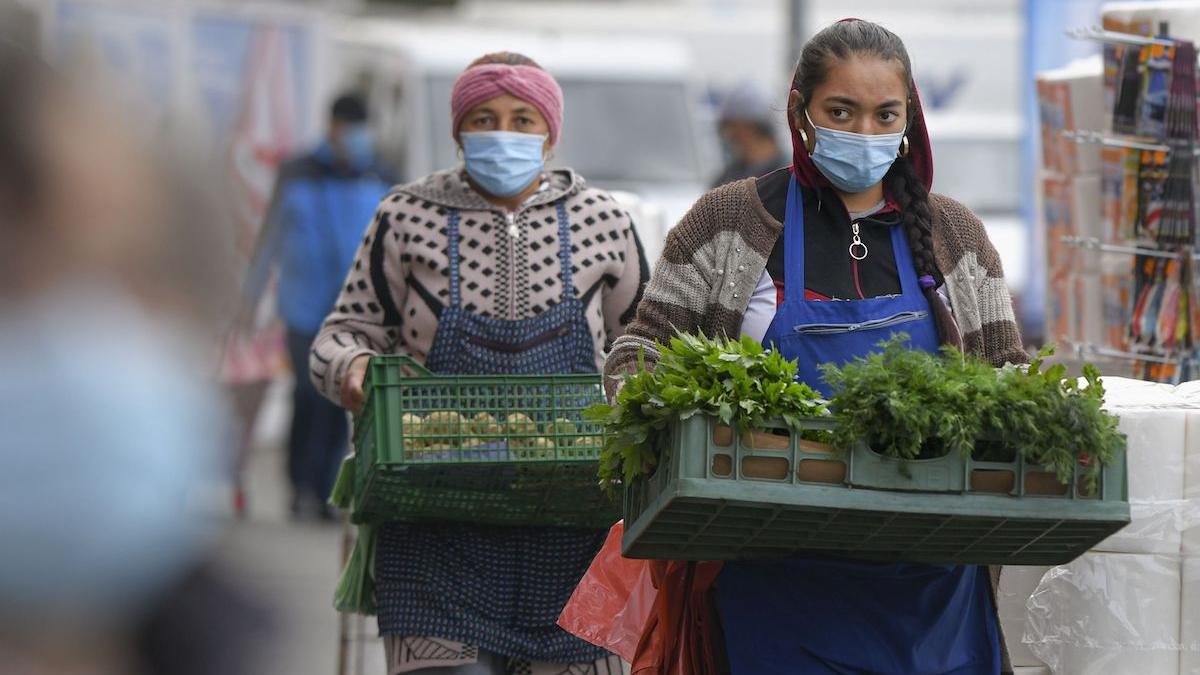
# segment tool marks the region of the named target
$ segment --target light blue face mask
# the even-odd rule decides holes
[[[544,169],[543,147],[547,136],[503,131],[461,133],[466,172],[483,190],[496,197],[511,197],[526,189]]]
[[[814,163],[823,175],[839,190],[846,193],[856,193],[863,192],[881,181],[897,157],[898,149],[906,131],[888,134],[870,135],[843,131],[818,126],[813,123],[806,110],[804,114],[815,131],[815,145],[810,155]]]
[[[373,142],[369,128],[364,124],[349,127],[343,135],[342,146],[346,161],[353,167],[357,169],[367,169],[374,161],[374,151]]]

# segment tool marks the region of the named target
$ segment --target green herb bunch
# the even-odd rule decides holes
[[[983,424],[978,411],[982,400],[986,400],[996,381],[994,369],[987,365],[965,357],[950,346],[936,354],[910,349],[906,346],[907,335],[899,334],[881,344],[882,350],[854,360],[839,368],[831,363],[820,367],[833,393],[829,403],[835,417],[834,444],[843,448],[862,442],[883,455],[903,460],[926,458],[957,452],[967,455],[972,453]]]
[[[698,414],[713,416],[738,430],[761,428],[766,421],[780,420],[798,433],[803,419],[827,414],[819,394],[807,385],[796,382],[797,365],[746,336],[739,340],[679,334],[661,349],[656,368],[647,370],[643,359],[637,372],[626,377],[613,405],[601,404],[589,409],[589,416],[607,426],[606,442],[600,458],[600,484],[612,495],[617,486],[653,469],[658,463],[657,449],[665,447],[670,426]]]
[[[1125,436],[1117,430],[1118,418],[1102,409],[1105,394],[1099,369],[1088,363],[1083,368],[1083,383],[1074,378],[1067,378],[1065,365],[1059,364],[1043,369],[1044,358],[1053,354],[1053,347],[1047,347],[1027,366],[1009,366],[999,371],[996,393],[982,413],[984,435],[997,439],[1019,452],[1029,461],[1052,469],[1061,482],[1070,484],[1076,463],[1082,463],[1086,488],[1095,489],[1102,466],[1110,463],[1125,443]]]
[[[1011,461],[1018,452],[1030,463],[1046,466],[1064,483],[1070,483],[1077,462],[1083,464],[1086,488],[1094,489],[1100,471],[1124,445],[1124,437],[1117,429],[1118,419],[1102,409],[1104,394],[1099,371],[1089,363],[1083,367],[1084,383],[1066,376],[1066,367],[1060,364],[1043,370],[1044,358],[1054,353],[1052,347],[1043,350],[1031,364],[998,369],[947,346],[938,355],[905,348],[907,336],[900,334],[880,344],[882,350],[839,367],[828,365],[822,367],[825,380],[834,391],[829,404],[835,418],[834,443],[843,448],[859,442],[886,456],[907,460],[935,457],[954,452],[981,460]]]

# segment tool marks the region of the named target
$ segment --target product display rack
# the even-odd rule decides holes
[[[1085,339],[1076,340],[1064,347],[1077,358],[1102,362],[1130,364],[1135,369],[1151,364],[1166,367],[1152,371],[1165,376],[1147,378],[1176,382],[1188,377],[1200,364],[1200,340],[1196,340],[1194,318],[1191,332],[1185,345],[1168,348],[1142,344],[1130,344],[1125,348]],[[1147,258],[1162,261],[1176,261],[1190,265],[1190,274],[1182,273],[1182,279],[1190,281],[1186,290],[1189,298],[1182,304],[1187,309],[1198,301],[1200,290],[1196,284],[1196,262],[1200,261],[1200,253],[1196,252],[1195,235],[1193,230],[1188,244],[1169,246],[1147,237],[1137,237],[1120,241],[1107,241],[1094,237],[1063,235],[1059,238],[1063,244],[1081,251],[1091,251],[1133,258],[1129,267],[1135,269]],[[1097,144],[1103,147],[1162,154],[1167,157],[1185,151],[1194,157],[1200,156],[1200,149],[1194,132],[1187,138],[1162,138],[1128,135],[1111,131],[1085,130],[1063,130],[1062,136],[1078,145]],[[1151,37],[1095,28],[1066,30],[1068,36],[1081,40],[1091,40],[1123,48],[1173,48],[1182,43],[1161,36]],[[1191,186],[1196,187],[1194,159]],[[1142,178],[1140,174],[1135,185],[1142,191]],[[1132,307],[1127,307],[1131,316],[1137,316]],[[1146,65],[1139,68],[1144,73]],[[1193,198],[1193,223],[1195,218]],[[1127,228],[1131,223],[1121,223]]]

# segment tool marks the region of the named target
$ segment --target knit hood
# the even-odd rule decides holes
[[[906,160],[913,162],[916,172],[927,188],[931,190],[933,178],[933,162],[930,142],[922,105],[914,82],[912,86],[912,116],[905,133],[909,142],[909,153]],[[811,187],[832,188],[831,184],[814,164],[808,151],[801,139],[790,113],[788,119],[791,134],[793,151],[793,169],[803,185]]]
[[[444,207],[462,210],[491,211],[503,212],[502,208],[489,202],[469,185],[461,168],[436,172],[420,180],[394,188],[390,195],[406,195]],[[548,183],[545,189],[535,194],[525,206],[533,206],[553,202],[572,195],[583,189],[585,181],[573,169],[564,168],[545,171],[544,175]]]

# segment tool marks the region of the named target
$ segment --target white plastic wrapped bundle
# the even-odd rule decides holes
[[[1182,551],[1185,556],[1200,557],[1200,410],[1193,411],[1188,411],[1186,446],[1184,460],[1184,495],[1186,512],[1182,542]],[[1200,612],[1200,605],[1195,611]]]
[[[1106,409],[1120,417],[1120,428],[1128,437],[1127,452],[1129,496],[1132,520],[1131,524],[1097,546],[1094,550],[1115,553],[1178,554],[1181,549],[1183,533],[1190,522],[1190,505],[1184,501],[1184,464],[1190,401],[1184,394],[1172,385],[1105,376]],[[1199,401],[1194,414],[1200,416]]]
[[[1011,661],[1014,667],[1039,667],[1044,665],[1023,641],[1025,630],[1027,607],[1027,601],[1037,587],[1043,576],[1051,568],[1036,566],[1006,566],[1002,568],[997,594],[997,609],[1004,632]]]
[[[1181,627],[1180,632],[1182,645],[1180,675],[1200,675],[1200,558],[1185,558],[1182,565]]]
[[[1113,410],[1120,418],[1119,428],[1127,437],[1128,494],[1131,507],[1132,523],[1094,548],[1098,551],[1121,553],[1149,553],[1176,554],[1180,552],[1187,505],[1183,501],[1183,470],[1187,415],[1183,410],[1160,408],[1120,408]]]
[[[1187,407],[1187,426],[1185,440],[1183,497],[1186,502],[1185,527],[1182,537],[1182,551],[1185,556],[1200,557],[1200,380],[1180,384],[1176,389],[1176,394]]]
[[[1105,389],[1105,408],[1114,412],[1123,408],[1160,408],[1181,409],[1189,406],[1189,394],[1192,390],[1161,383],[1118,377],[1106,376],[1100,379]],[[1200,387],[1196,387],[1195,394],[1200,396]]]
[[[1181,564],[1179,556],[1111,553],[1088,553],[1067,565],[1054,568],[1047,572],[1028,601],[1025,639],[1034,654],[1057,674],[1080,675],[1176,675],[1180,672]]]

